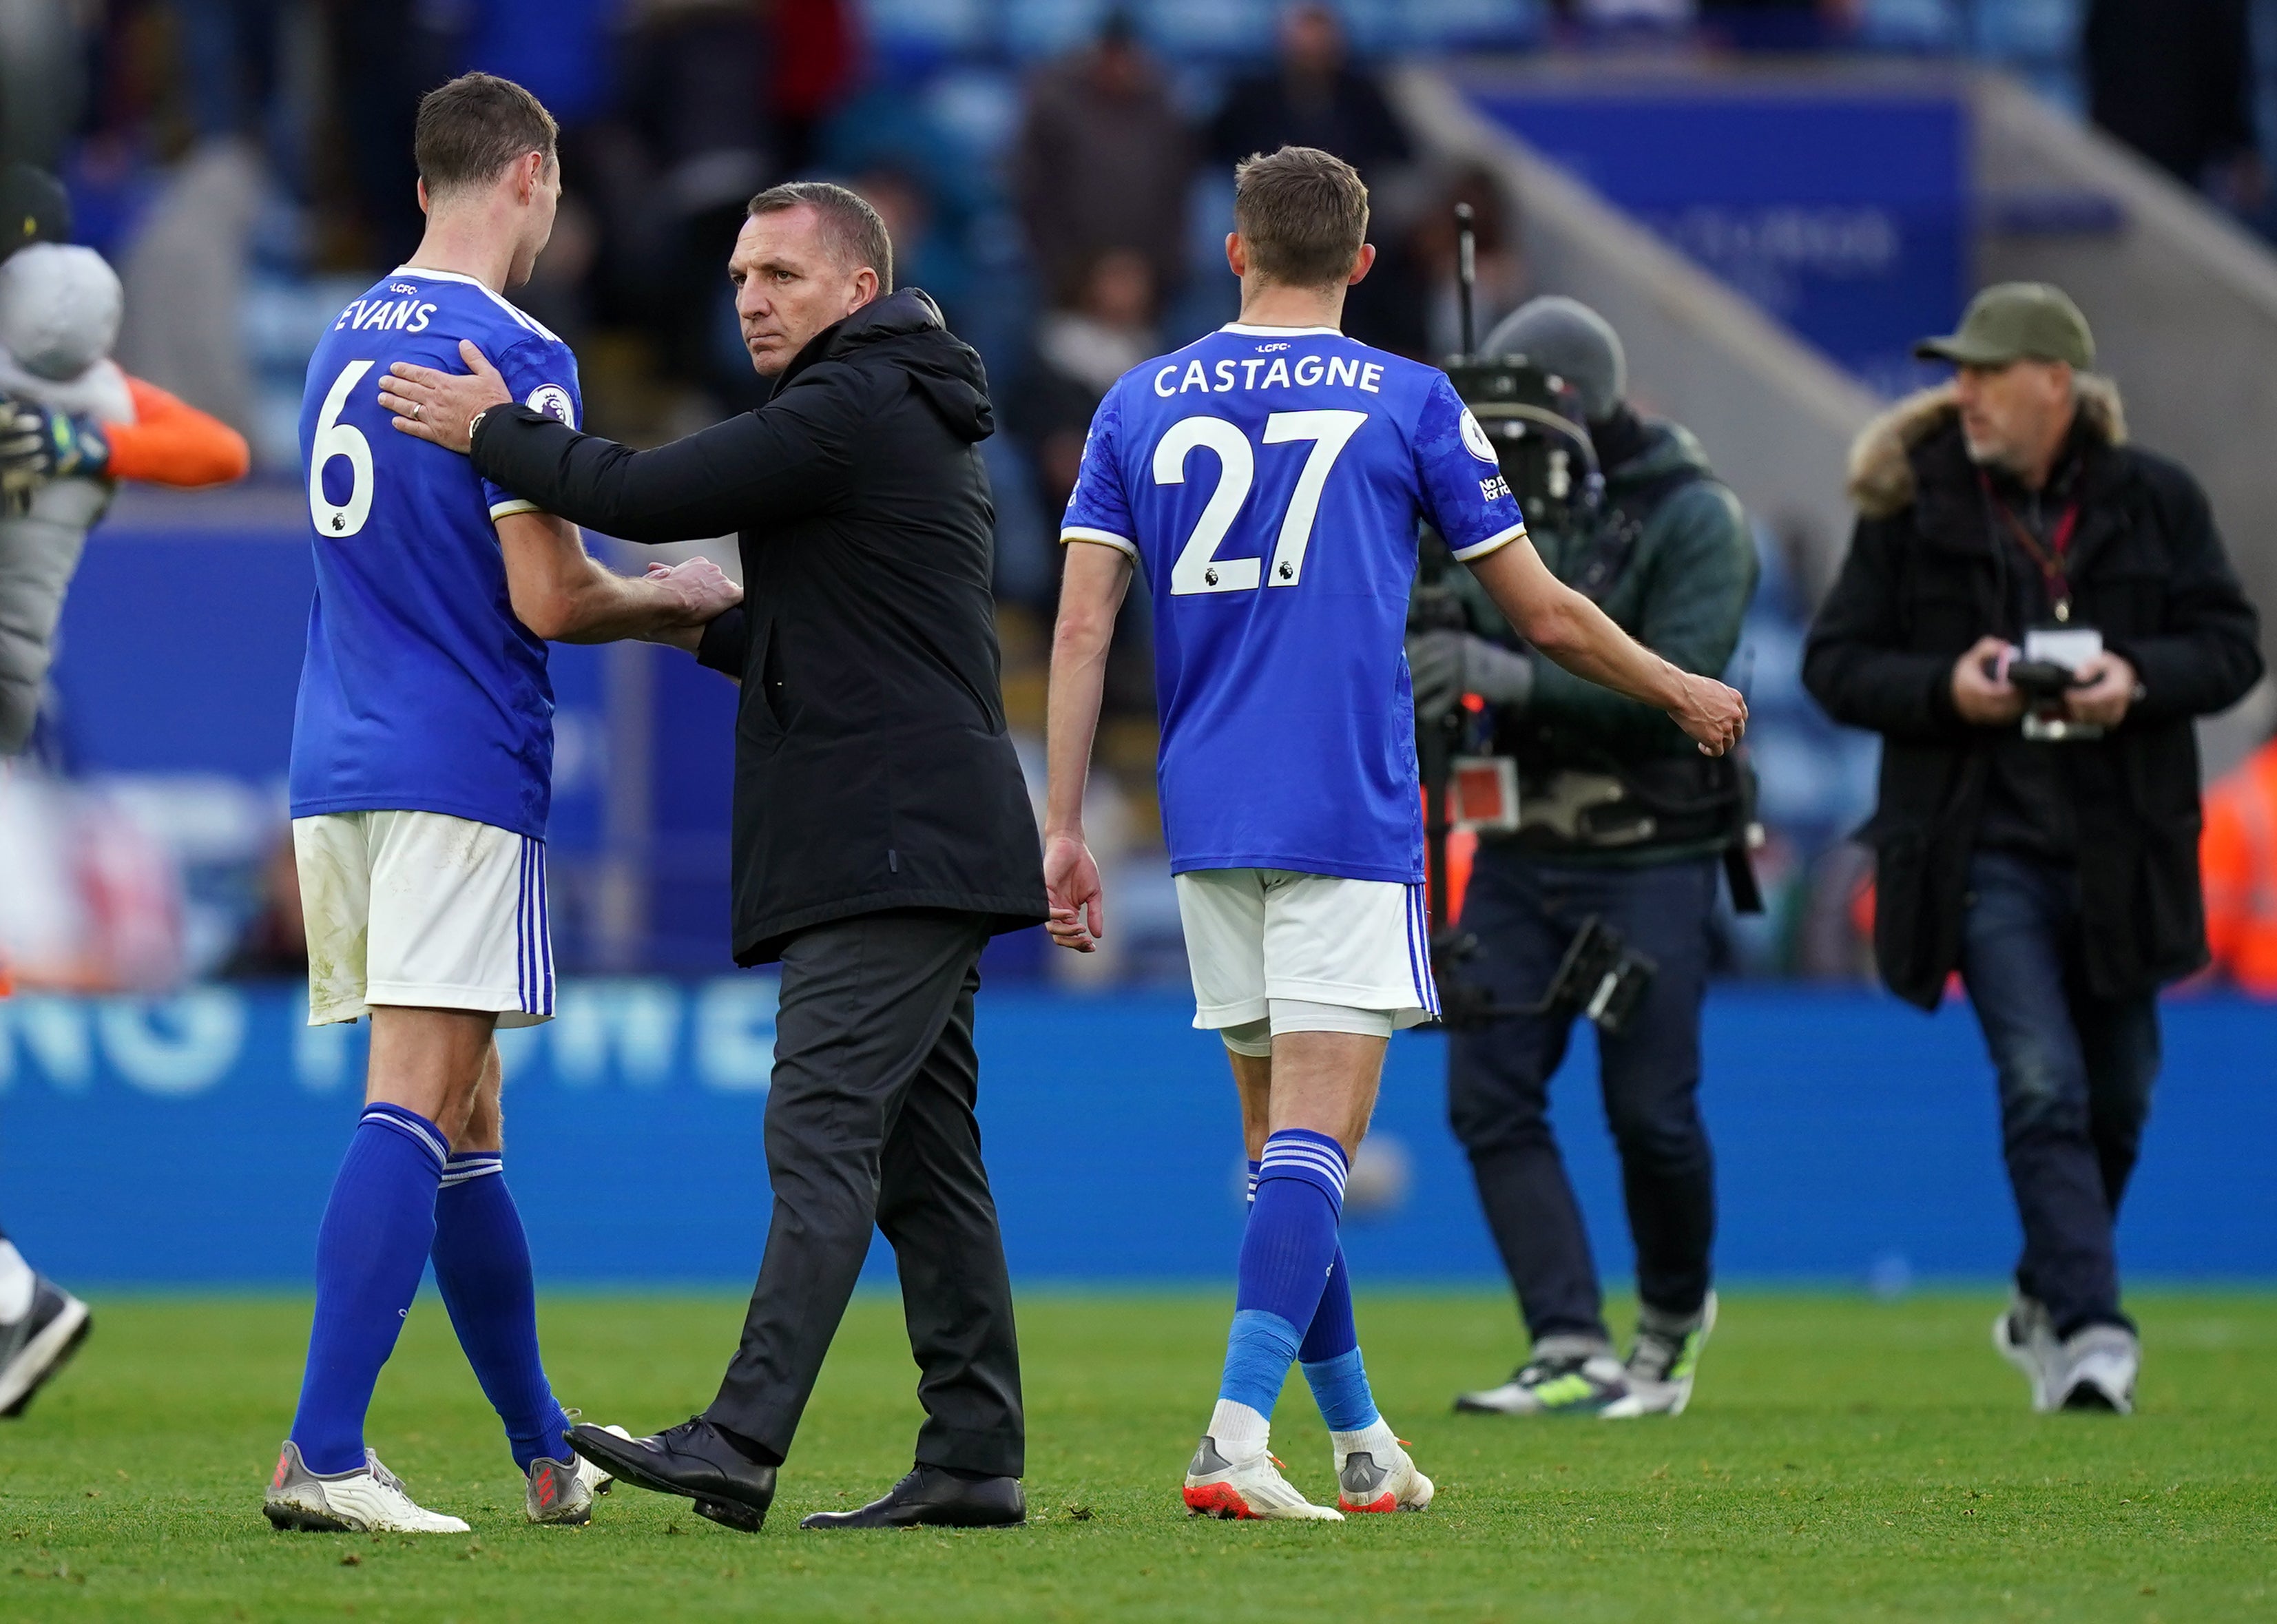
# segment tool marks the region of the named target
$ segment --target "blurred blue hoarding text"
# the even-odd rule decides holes
[[[23,997],[0,1003],[0,1220],[44,1269],[69,1281],[306,1285],[316,1227],[360,1096],[363,1028],[306,1028],[298,989],[210,987],[155,1003]],[[1874,995],[1719,990],[1708,1009],[1705,1099],[1723,1191],[1719,1266],[1731,1277],[1862,1281],[1930,1277],[1998,1277],[2011,1262],[2016,1231],[1999,1162],[1991,1080],[1974,1023],[1956,1006],[1930,1020]],[[505,1035],[508,1167],[523,1204],[541,1278],[549,1282],[744,1281],[754,1271],[767,1220],[761,1131],[772,1051],[776,983],[751,973],[693,983],[659,980],[568,982],[552,1025]],[[1024,990],[982,994],[983,1128],[1013,1269],[1025,1282],[1228,1278],[1241,1223],[1236,1115],[1221,1051],[1176,995],[1080,999]],[[2277,1277],[2277,1185],[2266,1170],[2277,1118],[2265,1058],[2277,1045],[2277,1009],[2211,999],[2168,1005],[2166,1077],[2121,1235],[2123,1262],[2142,1277]],[[1394,1041],[1373,1145],[1355,1178],[1345,1241],[1361,1281],[1492,1279],[1497,1271],[1464,1160],[1443,1125],[1443,1040],[1419,1033]],[[1556,1117],[1606,1275],[1630,1271],[1618,1177],[1590,1084],[1595,1056],[1585,1040],[1556,1087]]]

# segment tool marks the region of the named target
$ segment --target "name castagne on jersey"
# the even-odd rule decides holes
[[[1276,388],[1345,387],[1380,395],[1385,366],[1359,357],[1309,354],[1295,358],[1270,353],[1291,348],[1285,341],[1256,346],[1262,354],[1245,358],[1221,358],[1207,367],[1200,358],[1189,359],[1182,368],[1175,360],[1154,370],[1150,382],[1154,395],[1168,400],[1192,392],[1216,394]],[[1462,426],[1465,441],[1483,461],[1495,461],[1491,447],[1474,419],[1466,414]],[[1498,474],[1477,481],[1483,501],[1513,495],[1505,479]]]

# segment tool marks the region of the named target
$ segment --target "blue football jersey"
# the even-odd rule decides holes
[[[549,813],[553,707],[545,644],[514,616],[494,519],[535,507],[477,477],[468,458],[396,431],[377,393],[391,364],[400,360],[463,372],[458,341],[470,339],[501,372],[514,397],[575,427],[582,412],[575,357],[559,339],[473,277],[404,266],[347,306],[319,343],[311,360],[299,425],[317,583],[295,717],[289,790],[293,817],[372,809],[445,812],[542,839]]]
[[[1485,435],[1441,370],[1366,347],[1331,329],[1233,325],[1125,374],[1096,410],[1062,538],[1114,545],[1138,560],[1152,594],[1161,736],[1158,774],[1162,819],[1174,872],[1252,865],[1410,884],[1422,880],[1422,832],[1405,629],[1421,519],[1432,522],[1460,559],[1474,560],[1525,535],[1523,521]]]

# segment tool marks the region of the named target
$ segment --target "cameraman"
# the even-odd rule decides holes
[[[1877,850],[1876,957],[1885,981],[1900,997],[1934,1010],[1950,972],[1960,971],[1998,1072],[2005,1155],[2025,1236],[2012,1305],[1994,1324],[1995,1346],[2030,1379],[2036,1407],[2130,1409],[2140,1345],[2121,1308],[2112,1234],[2160,1061],[2156,989],[2206,963],[2198,865],[2199,772],[2191,718],[2228,707],[2259,676],[2256,619],[2225,556],[2203,492],[2178,464],[2128,445],[2116,387],[2085,372],[2095,354],[2086,319],[2061,291],[2040,284],[1988,287],[1970,304],[1958,333],[1916,347],[1956,366],[1953,383],[1903,401],[1863,432],[1851,455],[1851,493],[1861,512],[1848,559],[1813,629],[1805,652],[1804,682],[1833,719],[1883,735],[1879,806],[1862,835]]]
[[[1515,835],[1481,838],[1460,923],[1478,945],[1460,973],[1505,1008],[1536,1005],[1585,919],[1596,915],[1656,966],[1641,1003],[1600,1043],[1602,1092],[1621,1160],[1641,1300],[1637,1338],[1626,1367],[1613,1352],[1588,1240],[1547,1118],[1548,1084],[1565,1055],[1574,1010],[1515,1016],[1453,1034],[1450,1053],[1450,1117],[1470,1156],[1485,1213],[1518,1294],[1533,1354],[1505,1384],[1458,1398],[1459,1409],[1512,1414],[1604,1412],[1624,1416],[1681,1410],[1714,1313],[1709,1259],[1715,1219],[1711,1154],[1697,1108],[1700,1018],[1719,861],[1745,827],[1742,766],[1704,757],[1659,713],[1532,657],[1480,596],[1465,603],[1471,629],[1419,631],[1409,645],[1419,722],[1427,728],[1468,693],[1489,703],[1495,752],[1517,758],[1521,823]],[[1750,531],[1734,495],[1712,478],[1697,441],[1679,425],[1641,418],[1624,402],[1625,358],[1618,335],[1596,312],[1570,299],[1544,297],[1522,307],[1489,337],[1487,356],[1522,356],[1569,389],[1606,478],[1602,506],[1521,500],[1542,560],[1647,646],[1685,670],[1714,675],[1730,660],[1759,569]]]

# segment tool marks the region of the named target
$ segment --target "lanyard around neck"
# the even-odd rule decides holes
[[[1986,498],[1992,508],[2041,571],[2055,621],[2068,623],[2071,614],[2071,596],[2068,575],[2068,552],[2080,515],[2077,501],[2066,504],[2051,528],[2047,545],[2044,545],[1994,491],[1989,477],[1980,476]]]

